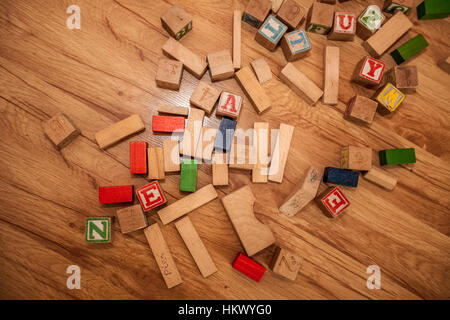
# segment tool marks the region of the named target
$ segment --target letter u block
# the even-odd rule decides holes
[[[406,96],[403,93],[390,83],[387,83],[382,89],[378,91],[378,94],[376,94],[376,100],[378,103],[378,107],[377,111],[382,115],[389,114],[397,109]]]
[[[287,30],[287,26],[280,21],[276,18],[274,16],[270,15],[264,22],[259,29],[255,36],[255,40],[261,45],[270,51],[274,51],[279,42],[284,34]]]
[[[304,29],[300,29],[289,33],[285,34],[282,40],[281,45],[284,55],[287,61],[291,62],[299,59],[304,56],[308,55],[311,49],[311,43]]]
[[[383,74],[385,68],[385,64],[381,61],[373,58],[369,56],[367,56],[359,62],[356,67],[353,76],[352,80],[363,85],[371,86],[375,86],[379,84],[382,80]]]
[[[356,31],[356,18],[354,13],[350,12],[336,12],[334,16],[334,22],[332,31],[328,35],[328,39],[331,40],[349,41],[353,41]]]

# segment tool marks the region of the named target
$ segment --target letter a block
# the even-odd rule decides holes
[[[382,13],[380,8],[376,5],[369,5],[360,15],[357,22],[357,28],[356,33],[362,40],[366,40],[376,32],[381,26],[385,19],[385,17]]]
[[[352,41],[355,35],[356,31],[356,18],[354,13],[350,12],[336,12],[334,18],[334,22],[332,31],[328,35],[328,40]]]
[[[240,114],[242,103],[242,97],[236,94],[223,91],[220,97],[220,98],[216,113],[218,115],[226,116],[234,119],[238,118],[239,114]]]
[[[352,80],[358,83],[369,86],[373,86],[377,85],[381,82],[383,74],[385,68],[385,64],[381,61],[373,58],[369,56],[367,56],[359,62],[356,67]]]
[[[284,55],[287,61],[291,62],[299,59],[304,56],[308,55],[311,49],[311,43],[304,29],[300,29],[286,34],[285,35],[282,40],[281,45]]]
[[[243,21],[256,28],[259,28],[263,22],[266,18],[271,8],[271,0],[250,0],[242,16],[242,21]]]
[[[286,31],[287,31],[287,26],[273,16],[271,14],[264,22],[256,34],[255,37],[256,42],[257,42],[270,51],[275,51],[277,45]]]
[[[343,193],[338,187],[331,187],[325,191],[316,198],[316,201],[321,210],[325,213],[330,215],[334,218],[340,216],[350,205],[348,200]]]
[[[167,201],[162,191],[158,182],[154,181],[136,190],[136,193],[140,203],[144,212],[146,212],[163,204]]]
[[[335,5],[330,5],[318,2],[314,2],[309,12],[307,21],[306,26],[307,26],[306,31],[314,33],[322,34],[324,35],[328,33],[332,27],[335,9]]]
[[[86,218],[85,238],[86,242],[91,243],[107,243],[111,242],[111,219],[108,217],[98,217],[94,218]]]
[[[161,22],[164,29],[168,32],[170,36],[174,37],[177,40],[181,39],[186,33],[192,29],[192,17],[182,8],[175,5],[167,10],[161,17]]]
[[[389,114],[397,109],[406,96],[403,93],[390,83],[387,83],[382,89],[377,92],[379,93],[375,95],[378,103],[378,107],[377,111],[382,115]]]
[[[232,264],[233,268],[237,270],[248,277],[257,282],[261,282],[260,281],[264,274],[266,270],[264,267],[254,261],[250,258],[246,256],[241,253],[239,253],[236,257]]]

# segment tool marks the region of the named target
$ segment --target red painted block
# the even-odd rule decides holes
[[[117,186],[99,187],[99,200],[100,204],[122,203],[129,202],[133,202],[133,185],[127,185],[125,186]]]
[[[341,190],[337,187],[331,187],[326,190],[316,198],[316,200],[320,207],[325,213],[330,214],[334,218],[342,214],[350,205],[350,203]]]
[[[152,119],[152,131],[155,132],[170,132],[168,133],[175,132],[184,132],[185,122],[185,118],[183,117],[167,116],[153,116]]]
[[[261,282],[260,281],[266,270],[265,268],[248,257],[244,255],[240,252],[235,259],[232,265],[234,269],[235,269],[257,282]]]
[[[131,174],[147,174],[147,149],[148,145],[147,142],[141,141],[134,141],[130,143],[130,170]]]
[[[145,212],[157,207],[163,204],[167,201],[162,191],[158,182],[154,181],[136,190],[137,195],[143,210]]]

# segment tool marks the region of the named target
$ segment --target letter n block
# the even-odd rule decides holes
[[[248,277],[257,282],[261,282],[260,281],[264,274],[266,270],[264,267],[254,261],[250,258],[241,253],[239,253],[235,259],[232,264],[233,268],[237,270]]]
[[[270,51],[275,51],[277,45],[286,31],[287,31],[287,26],[280,21],[276,18],[274,16],[270,15],[264,22],[256,34],[255,37],[256,42],[257,42]]]
[[[256,28],[259,28],[268,15],[272,5],[272,2],[269,0],[250,0],[242,15],[242,21],[243,21]]]
[[[111,242],[111,219],[108,217],[97,217],[95,218],[87,218],[86,221],[85,234],[85,238],[86,242],[91,243],[107,243]]]
[[[299,59],[305,56],[310,53],[311,47],[311,43],[304,29],[300,29],[286,34],[285,35],[282,40],[281,45],[284,55],[287,61],[291,62]]]
[[[218,108],[217,106],[216,114],[219,115],[226,116],[234,119],[238,118],[239,115],[241,110],[242,102],[242,97],[239,95],[232,93],[223,91],[221,95],[219,101]]]
[[[337,187],[331,187],[319,195],[316,199],[317,204],[323,212],[329,215],[334,218],[340,216],[350,205],[349,201],[345,196],[343,192]]]
[[[335,5],[330,5],[318,2],[314,2],[309,12],[307,21],[306,26],[306,31],[320,34],[324,35],[328,33],[332,27],[335,9]]]
[[[328,35],[328,40],[352,41],[355,35],[356,31],[356,18],[354,13],[350,12],[336,12],[334,18],[334,22],[332,31]]]
[[[175,5],[167,10],[161,17],[161,22],[164,29],[168,32],[170,36],[174,37],[177,40],[181,39],[186,33],[192,29],[192,17],[182,8]]]
[[[140,203],[144,212],[146,212],[163,204],[167,201],[162,191],[158,182],[154,181],[136,190],[136,193]]]
[[[390,83],[388,83],[378,91],[375,96],[378,103],[378,107],[377,111],[382,115],[390,114],[390,113],[395,111],[399,106],[406,96],[403,93]]]
[[[375,86],[379,84],[382,80],[383,74],[385,68],[385,64],[381,61],[373,58],[369,56],[367,56],[359,62],[356,67],[353,77],[353,81],[354,81],[363,85],[371,86]]]

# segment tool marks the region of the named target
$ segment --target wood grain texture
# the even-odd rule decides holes
[[[415,11],[410,16],[414,31],[423,34],[430,44],[426,51],[408,64],[418,65],[420,83],[415,94],[409,94],[396,112],[386,117],[376,116],[370,128],[347,121],[342,116],[348,101],[357,94],[369,97],[374,91],[349,82],[356,63],[367,54],[356,36],[353,42],[333,42],[320,35],[308,33],[312,46],[310,55],[293,63],[317,85],[323,84],[323,49],[325,45],[338,45],[341,55],[339,100],[336,106],[308,105],[275,77],[262,85],[273,106],[259,116],[234,79],[214,83],[218,87],[244,96],[238,128],[252,128],[255,121],[269,122],[271,128],[278,128],[281,122],[296,126],[282,183],[251,184],[250,171],[229,170],[229,186],[217,188],[219,198],[249,183],[256,198],[254,211],[258,219],[271,228],[279,245],[298,253],[303,262],[295,282],[286,282],[267,273],[259,284],[235,272],[230,265],[242,246],[218,198],[188,214],[217,266],[218,272],[204,280],[172,223],[161,228],[184,282],[168,291],[142,231],[122,236],[117,220],[112,224],[113,242],[99,248],[84,244],[84,224],[87,216],[113,216],[119,207],[100,207],[96,190],[99,185],[119,185],[134,184],[137,188],[148,183],[144,178],[129,175],[129,138],[101,152],[93,135],[98,131],[135,113],[141,116],[147,129],[131,139],[149,142],[149,146],[161,146],[166,136],[150,133],[151,118],[160,104],[187,105],[198,80],[188,72],[184,72],[179,92],[157,89],[154,80],[162,46],[169,36],[161,26],[160,15],[176,1],[193,17],[193,28],[180,40],[182,44],[203,57],[209,53],[232,48],[232,9],[245,10],[246,0],[151,1],[132,0],[76,1],[82,12],[81,30],[67,30],[65,9],[74,2],[50,0],[1,0],[0,5],[0,144],[0,298],[83,299],[209,299],[415,299],[450,298],[449,181],[450,140],[449,75],[436,65],[448,49],[450,40],[443,36],[450,28],[449,19],[417,21]],[[362,178],[356,190],[344,190],[353,205],[337,220],[326,218],[312,202],[293,218],[277,213],[277,209],[310,166],[338,166],[341,148],[350,145],[366,145],[375,150],[412,147],[416,149],[417,162],[414,167],[398,166],[385,169],[398,178],[397,186],[390,192]],[[67,114],[81,130],[81,135],[59,152],[44,135],[40,124],[60,112]],[[242,23],[242,66],[264,56],[276,76],[286,62],[280,47],[271,54],[254,41],[255,29]],[[186,195],[179,191],[179,174],[171,174],[160,184],[170,204]],[[382,269],[381,290],[368,290],[366,268],[374,263]],[[81,290],[68,290],[66,268],[74,263],[82,270]],[[367,3],[359,1],[337,3],[338,10],[360,13]],[[198,188],[211,183],[210,165],[199,165]],[[266,267],[275,252],[269,248],[251,258]],[[220,121],[214,114],[205,118],[204,125],[217,128]],[[381,57],[389,69],[395,65],[388,52]],[[313,0],[298,0],[307,9]],[[382,1],[374,0],[373,4],[382,5]],[[203,79],[210,82],[208,72]]]

